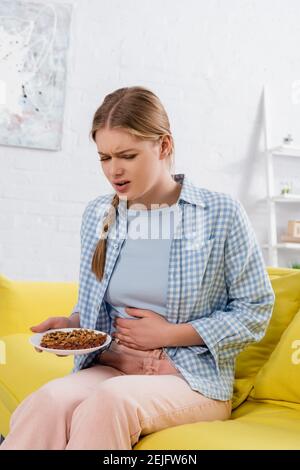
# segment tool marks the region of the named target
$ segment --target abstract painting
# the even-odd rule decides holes
[[[67,67],[67,56],[72,6],[67,4],[22,2],[13,0],[0,0],[0,145],[26,147],[53,150],[61,150],[61,145],[65,96],[65,87]]]

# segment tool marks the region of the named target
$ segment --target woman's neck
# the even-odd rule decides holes
[[[143,200],[139,200],[139,199],[127,202],[127,208],[129,209],[133,206],[141,205],[145,207],[139,207],[140,210],[145,209],[151,210],[151,206],[156,205],[154,206],[166,205],[170,206],[176,203],[179,198],[181,192],[182,186],[180,183],[174,181],[173,177],[169,182],[168,188],[166,190],[166,184],[160,184],[160,188],[163,188],[163,192],[158,191],[160,190],[155,190],[155,196],[152,195],[147,198],[147,194]]]

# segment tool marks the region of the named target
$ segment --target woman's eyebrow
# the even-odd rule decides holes
[[[115,152],[116,155],[120,155],[127,152],[132,151],[138,151],[138,149],[125,149],[127,150],[118,151],[120,152]],[[102,152],[98,151],[98,154],[100,155],[107,156],[111,156],[109,155],[108,155]]]

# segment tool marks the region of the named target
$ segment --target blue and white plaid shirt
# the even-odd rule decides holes
[[[249,343],[258,341],[263,337],[272,313],[275,297],[255,234],[244,209],[240,202],[229,195],[197,187],[183,174],[174,174],[172,179],[183,184],[178,202],[181,214],[179,223],[171,244],[167,294],[166,319],[170,322],[191,324],[206,344],[202,346],[168,347],[164,349],[189,384],[192,389],[214,399],[227,400],[232,398],[235,364],[235,358]],[[92,257],[101,233],[103,217],[107,214],[114,194],[106,194],[89,202],[83,214],[81,230],[81,255],[78,303],[72,312],[80,311],[80,326],[110,333],[111,329],[110,319],[105,306],[104,295],[127,232],[127,200],[121,199],[116,213],[117,217],[108,234],[105,271],[103,281],[99,282],[91,270]],[[75,357],[73,372],[94,365],[98,352]]]

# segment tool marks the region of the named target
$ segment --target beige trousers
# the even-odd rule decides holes
[[[17,408],[11,418],[10,432],[0,447],[0,450],[15,449],[132,449],[141,436],[173,426],[202,421],[225,420],[229,418],[231,413],[231,401],[221,401],[209,398],[192,389],[170,360],[161,349],[146,351],[137,351],[112,342],[111,347],[100,356],[100,363],[89,368],[49,382],[27,397]]]

